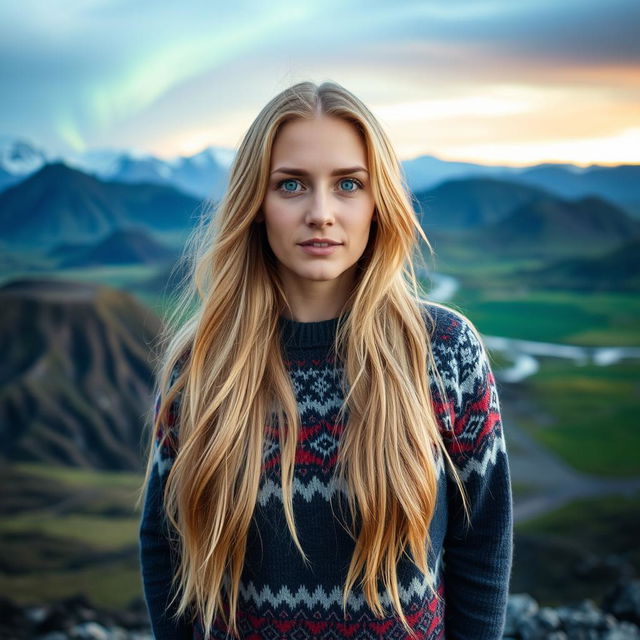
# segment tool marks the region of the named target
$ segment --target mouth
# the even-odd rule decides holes
[[[341,245],[342,243],[337,242],[333,241],[315,241],[306,241],[298,244],[301,246],[308,246],[322,248]]]
[[[341,243],[320,242],[306,242],[298,245],[304,253],[310,256],[320,257],[333,255],[337,250]]]

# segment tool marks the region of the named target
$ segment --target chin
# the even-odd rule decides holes
[[[322,282],[327,281],[336,280],[338,276],[332,275],[320,274],[322,275],[310,275],[302,276],[304,279],[317,282]]]
[[[332,271],[326,270],[309,270],[308,272],[299,274],[299,277],[309,280],[314,281],[328,281],[337,279],[341,274],[343,272],[336,271],[330,270]]]

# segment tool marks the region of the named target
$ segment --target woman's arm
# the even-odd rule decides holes
[[[503,635],[512,563],[513,545],[512,497],[509,465],[502,427],[499,399],[495,381],[485,349],[469,325],[462,321],[456,342],[458,362],[458,389],[454,429],[457,439],[448,441],[447,447],[466,487],[470,503],[471,527],[467,527],[459,491],[453,479],[449,476],[449,520],[445,546],[445,624],[447,640],[500,640]]]
[[[193,633],[193,625],[183,618],[177,621],[171,618],[176,609],[176,605],[169,606],[170,597],[174,595],[171,589],[171,581],[174,574],[174,564],[168,536],[169,523],[166,519],[163,504],[163,493],[168,473],[176,453],[165,443],[163,447],[159,446],[161,434],[157,433],[154,442],[154,465],[146,489],[144,507],[139,530],[140,552],[140,562],[145,598],[154,636],[158,640],[191,640]],[[155,415],[158,410],[159,398],[155,398]]]

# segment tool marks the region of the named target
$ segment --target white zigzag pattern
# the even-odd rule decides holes
[[[256,607],[261,608],[266,604],[275,608],[284,604],[291,609],[295,609],[302,605],[310,609],[314,607],[321,607],[327,610],[337,606],[342,608],[342,590],[338,587],[334,587],[328,594],[322,586],[316,586],[311,592],[305,585],[301,586],[293,593],[290,588],[284,585],[275,593],[267,584],[259,590],[251,580],[246,585],[241,582],[240,587],[240,593],[244,600],[253,603]],[[426,575],[420,580],[416,575],[407,586],[398,583],[398,591],[401,602],[408,603],[415,598],[423,599],[429,588]],[[351,611],[356,613],[368,607],[364,595],[351,592],[346,600]],[[435,566],[430,572],[435,584],[441,568],[443,551],[436,558]],[[387,607],[391,607],[391,599],[386,591],[380,594],[381,603]]]
[[[330,501],[333,495],[337,493],[348,495],[345,486],[339,486],[335,476],[332,477],[332,481],[328,484],[323,483],[318,477],[314,477],[311,481],[305,483],[296,476],[293,477],[293,496],[297,495],[303,497],[307,502],[311,502],[317,493],[326,500]],[[258,495],[258,501],[261,506],[265,506],[271,498],[275,498],[281,502],[283,501],[283,496],[281,487],[279,483],[270,478],[263,483]]]
[[[339,482],[337,476],[334,475],[328,484],[323,483],[317,476],[313,477],[309,482],[302,481],[298,476],[294,476],[292,486],[292,496],[302,496],[306,502],[310,503],[317,494],[329,502],[334,494],[341,493],[348,497],[348,490],[342,481]],[[258,494],[258,501],[261,506],[266,506],[270,499],[274,498],[282,502],[283,498],[282,490],[280,484],[269,477],[264,482]],[[445,470],[444,461],[444,457],[439,454],[436,457],[436,464],[437,478],[439,479]]]
[[[500,452],[506,455],[506,443],[503,435],[496,435],[493,439],[490,446],[484,453],[482,459],[470,458],[462,467],[458,469],[462,480],[466,482],[475,470],[481,478],[485,475],[487,470],[490,465],[495,465]]]

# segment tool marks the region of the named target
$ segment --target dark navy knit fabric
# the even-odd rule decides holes
[[[344,528],[349,519],[345,490],[334,477],[339,440],[345,424],[336,420],[344,395],[340,383],[343,369],[331,350],[338,319],[305,323],[279,318],[285,363],[292,380],[301,418],[293,485],[293,504],[298,536],[312,565],[305,565],[291,538],[285,521],[280,482],[280,454],[277,429],[267,428],[260,490],[252,523],[241,584],[238,617],[240,637],[256,639],[381,639],[408,638],[380,581],[379,591],[386,616],[376,619],[357,583],[349,597],[346,618],[342,609],[342,589],[355,543]],[[436,363],[445,383],[446,397],[442,397],[434,383],[430,386],[442,437],[465,484],[471,503],[472,527],[466,528],[459,492],[442,458],[438,455],[438,490],[436,510],[429,530],[432,542],[428,564],[439,598],[428,589],[425,575],[405,556],[398,563],[398,585],[403,610],[418,639],[495,640],[502,637],[512,561],[512,500],[509,464],[502,427],[497,387],[486,352],[463,316],[429,304],[436,326],[431,338]],[[177,448],[177,425],[170,419],[171,437],[162,449],[158,446],[140,526],[140,558],[146,601],[156,639],[204,638],[202,622],[172,624],[167,607],[175,559],[167,541],[161,494]],[[213,639],[229,637],[219,619],[211,629]]]

